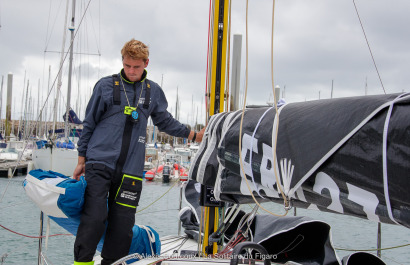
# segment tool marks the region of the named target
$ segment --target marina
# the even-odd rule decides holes
[[[90,4],[76,8],[76,0],[67,0],[62,44],[57,76],[49,66],[48,96],[42,104],[39,78],[36,112],[25,73],[18,126],[11,119],[13,74],[8,73],[5,129],[0,123],[0,131],[9,144],[0,154],[0,264],[73,264],[82,263],[100,265],[102,246],[112,254],[103,257],[112,261],[130,253],[114,263],[138,265],[227,264],[267,264],[305,265],[410,264],[410,197],[408,191],[410,94],[403,83],[396,82],[408,67],[404,65],[397,69],[385,61],[394,61],[394,52],[407,34],[391,31],[399,36],[393,48],[380,41],[368,41],[364,26],[372,25],[369,36],[374,37],[386,29],[378,24],[380,15],[368,20],[370,12],[362,6],[358,9],[355,0],[348,7],[341,1],[326,8],[327,16],[318,19],[320,8],[282,2],[277,12],[274,1],[248,1],[210,0],[208,16],[198,17],[198,24],[191,18],[188,24],[199,25],[177,38],[178,23],[168,29],[179,50],[185,52],[183,65],[195,69],[202,63],[201,81],[170,86],[167,82],[186,81],[194,75],[186,67],[180,76],[161,65],[161,59],[173,60],[173,53],[152,44],[151,66],[166,72],[165,86],[163,73],[152,70],[142,98],[146,76],[133,79],[135,107],[131,107],[126,91],[133,92],[129,81],[122,85],[127,104],[121,97],[120,78],[108,65],[118,65],[114,62],[92,65],[97,71],[90,71],[82,60],[76,71],[82,53],[80,36],[93,36],[98,34],[81,34],[89,28],[84,19],[93,12]],[[88,190],[85,176],[80,176],[80,168],[88,160],[99,177],[113,169],[115,174],[105,178],[107,186],[93,185],[90,177]],[[200,102],[179,101],[179,86],[200,87]],[[149,59],[131,58],[123,54],[122,58],[114,57],[127,75],[130,60],[140,60],[140,70],[146,71]],[[81,117],[90,95],[80,153],[85,154],[78,158],[77,143],[83,128],[74,108],[71,96]],[[109,224],[106,230],[105,195],[120,173],[122,180],[115,196],[111,188],[108,215]],[[388,86],[384,86],[371,49],[384,49],[389,56],[379,61]],[[154,27],[147,22],[135,38],[156,28],[160,31],[167,23]],[[53,129],[42,132],[41,119],[50,120],[53,115]],[[158,128],[183,138],[190,131],[191,144],[185,139],[160,135]],[[143,21],[161,20],[151,11],[138,17]],[[345,71],[340,77],[341,86],[334,90],[333,74]],[[123,226],[117,224],[129,220],[136,206],[136,221]],[[338,67],[331,68],[329,61],[349,65],[341,71]],[[168,104],[162,93],[176,97],[175,104]],[[62,79],[68,78],[66,96],[62,96]],[[91,195],[101,187],[105,189],[94,202]],[[91,212],[83,211],[84,198],[100,207],[85,204]],[[353,45],[344,51],[340,47],[348,38]],[[132,243],[116,250],[132,233]],[[202,53],[196,63],[189,64],[190,56]],[[64,112],[64,129],[55,125]],[[242,49],[242,34],[230,35],[243,28],[245,49]],[[331,29],[317,26],[329,24],[332,19],[337,21]],[[185,41],[187,35],[199,40],[196,44]],[[88,253],[86,258],[78,258],[83,246]],[[133,9],[130,4],[122,11],[124,16]],[[287,60],[292,61],[292,66],[282,73]],[[73,245],[77,232],[76,255],[74,262]],[[347,28],[347,20],[361,21]],[[95,261],[90,261],[98,239]],[[353,46],[360,46],[360,52],[354,55]],[[362,60],[345,62],[343,57],[358,59]],[[99,228],[86,236],[87,228]],[[87,85],[80,84],[80,77],[87,79]],[[145,144],[144,173],[141,169]],[[162,104],[151,97],[159,94]],[[384,13],[388,9],[378,6],[378,12]],[[160,15],[164,4],[154,10]],[[103,89],[102,85],[113,89],[111,101],[110,90]],[[102,56],[99,44],[95,55]],[[79,160],[74,179],[70,178]],[[372,73],[368,93],[369,68]],[[111,244],[116,236],[121,244]],[[335,43],[336,36],[347,36]],[[306,8],[313,9],[304,18]],[[50,4],[50,18],[55,16]],[[99,83],[92,89],[96,80],[106,80]],[[398,72],[393,76],[386,68]],[[43,80],[46,74],[44,56]],[[137,89],[142,90],[136,102]],[[68,75],[64,68],[68,59]],[[128,215],[117,214],[126,209]],[[107,76],[100,78],[100,70]],[[365,79],[364,92],[360,88]],[[313,53],[316,48],[324,53]],[[294,32],[290,36],[281,32]],[[250,77],[249,72],[259,73]]]

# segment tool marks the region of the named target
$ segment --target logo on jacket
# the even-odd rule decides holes
[[[138,142],[141,143],[145,143],[145,137],[143,136],[139,136]]]
[[[138,102],[138,104],[144,104],[145,102],[145,98],[140,98]],[[149,101],[149,104],[151,104],[152,100],[151,102],[151,98]]]

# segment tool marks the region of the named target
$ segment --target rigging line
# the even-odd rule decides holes
[[[148,213],[146,214],[150,214],[159,212],[163,212],[165,210],[160,210],[156,211],[151,211]],[[171,211],[175,210],[179,211],[179,209],[177,208],[173,209],[166,209],[166,211]],[[141,213],[140,215],[142,215]]]
[[[164,253],[165,253],[173,249],[178,250],[188,241],[189,237],[187,236],[185,237],[184,237],[181,242],[177,245],[173,246],[171,246],[167,249],[161,249],[161,252]],[[178,240],[174,240],[177,241],[181,240],[182,239],[176,239]],[[161,246],[163,246],[162,244]]]
[[[56,16],[55,16],[53,25],[49,34],[49,30],[50,18],[52,1],[50,0],[49,15],[47,25],[46,38],[45,43],[45,47],[44,52],[46,51],[48,46],[51,39],[52,32],[54,31],[54,28],[56,24],[57,19],[61,16],[58,15],[59,12],[57,12]],[[60,10],[61,6],[63,2],[64,1],[60,1],[60,6],[59,4],[58,10]],[[68,0],[67,1],[67,6],[68,4]]]
[[[89,1],[85,10],[78,25],[77,30],[75,31],[73,40],[70,43],[70,45],[68,49],[69,50],[73,44],[73,42],[76,37],[78,33],[85,16],[90,4],[92,0],[89,0]],[[56,78],[55,78],[51,87],[47,95],[47,97],[43,106],[41,110],[43,110],[48,99],[51,93],[51,92],[55,86],[56,81],[59,74],[61,73],[63,64],[61,64],[58,71]],[[69,53],[67,52],[64,57],[63,59],[63,63],[64,63]]]
[[[304,238],[304,236],[300,234],[298,234],[295,239],[291,242],[290,242],[288,246],[287,246],[282,250],[279,252],[275,254],[273,254],[273,259],[277,258],[277,256],[283,253],[285,253],[285,254],[293,250],[294,249],[303,242]]]
[[[218,253],[217,253],[219,257],[222,257],[232,252],[234,247],[239,243],[247,240],[243,234],[240,230],[237,230],[230,240],[228,242],[224,247],[223,250]]]
[[[64,57],[63,59],[63,63],[60,66],[58,72],[48,93],[44,103],[41,109],[41,113],[45,107],[46,103],[48,100],[50,96],[51,92],[55,86],[58,76],[61,72],[62,71],[62,67],[69,53],[67,52]],[[85,10],[78,25],[77,30],[75,31],[73,40],[70,43],[70,45],[68,49],[69,50],[73,44],[73,42],[77,35],[79,31],[81,25],[83,21],[90,4],[92,0],[89,0],[89,1]],[[37,118],[38,121],[39,117],[39,115]],[[31,132],[32,134],[32,131]]]
[[[15,204],[2,207],[0,207],[0,209],[4,209],[8,208],[13,207],[24,204],[27,204],[27,202],[25,201],[18,203]]]
[[[387,250],[399,248],[403,247],[410,246],[410,244],[402,244],[404,245],[400,245],[389,247],[383,248],[367,249],[351,249],[339,248],[335,248],[336,250],[349,251],[362,252],[366,252],[382,250]]]
[[[277,120],[276,127],[276,129],[274,126],[275,122],[273,125],[272,132],[272,151],[273,159],[272,161],[274,169],[274,173],[276,181],[277,186],[281,194],[284,201],[285,206],[288,207],[289,203],[283,191],[278,174],[276,166],[278,164],[276,163],[277,159],[276,154],[277,140],[279,124],[279,114],[277,106],[278,99],[276,97],[275,89],[274,84],[273,63],[273,48],[274,26],[274,16],[275,4],[275,0],[273,0],[272,15],[271,36],[271,78],[273,94],[275,105],[274,103],[275,109],[275,120]],[[287,176],[283,176],[284,179]],[[276,133],[274,135],[273,132],[274,132]]]
[[[93,21],[94,23],[93,17],[91,12],[88,13],[88,14],[90,17],[92,30],[95,40],[97,46],[98,54],[99,55],[101,56],[101,49],[99,41],[96,40],[98,39],[97,36],[96,31]]]
[[[136,212],[136,214],[145,210],[151,206],[158,201],[164,196],[177,184],[178,184],[179,180],[179,177],[178,180],[176,180],[174,184],[162,195],[155,200],[144,208]]]
[[[6,185],[5,189],[0,200],[0,205],[1,203],[2,202],[7,191],[10,183],[11,182],[11,178],[10,178]]]
[[[27,146],[27,145],[28,144],[24,145],[23,151],[22,151],[20,156],[18,156],[18,159],[16,165],[15,165],[11,175],[12,176],[7,182],[6,188],[5,189],[0,200],[0,204],[2,202],[7,191],[10,183],[11,183],[12,178],[14,175],[17,169],[17,168],[21,161],[23,156],[23,154]],[[31,133],[34,128],[31,128],[31,129],[30,136],[31,134]]]
[[[377,66],[368,40],[365,32],[364,27],[361,20],[358,10],[356,5],[355,0],[353,0],[353,2],[358,18],[364,35],[369,51],[371,55],[372,60],[379,78],[382,88],[384,92],[385,95],[386,93],[386,92]]]
[[[187,237],[189,236],[175,236],[171,238],[167,238],[166,240],[161,240],[161,246],[164,246],[178,241]],[[163,250],[162,252],[164,252]]]
[[[255,205],[251,212],[248,213],[243,216],[240,220],[238,226],[238,230],[242,231],[244,236],[248,237],[248,232],[250,231],[251,223],[256,215],[259,207],[258,205]],[[246,230],[244,231],[242,230],[245,225],[246,223]]]
[[[73,52],[74,55],[88,55],[101,56],[101,54],[99,53],[95,53],[79,52]],[[58,51],[45,51],[45,53],[56,53],[60,54],[62,52]]]
[[[20,233],[19,233],[4,226],[0,224],[0,227],[8,231],[21,236],[35,239],[44,238],[47,236],[31,236]],[[74,236],[71,234],[55,234],[51,235],[48,235],[48,237],[63,236]]]
[[[243,107],[241,116],[241,120],[239,128],[239,160],[241,172],[245,181],[250,194],[257,205],[266,212],[272,215],[282,217],[282,216],[286,216],[288,212],[288,208],[285,208],[285,213],[281,215],[272,212],[268,210],[261,206],[254,196],[245,173],[242,158],[242,153],[241,148],[242,150],[242,134],[243,122],[246,105],[246,99],[248,87],[248,4],[249,0],[246,0],[246,24],[245,22],[246,30],[246,59],[245,82],[245,87]],[[284,197],[285,204],[285,206],[287,201],[285,196],[284,195],[279,182],[277,182],[277,185],[283,197]],[[275,0],[273,2],[273,7],[272,22],[273,20],[274,8]],[[275,174],[276,178],[278,177]]]
[[[41,252],[41,256],[42,260],[45,264],[46,265],[53,264],[49,261],[51,260],[44,254],[46,253]]]
[[[43,55],[43,65],[42,80],[44,80],[45,74],[45,65],[46,59],[45,61],[46,56],[46,52],[48,44],[48,34],[50,21],[51,11],[51,6],[52,0],[50,0],[49,11],[49,13],[47,23],[47,27],[45,41],[45,47]],[[61,6],[61,1],[60,4]],[[43,88],[42,90],[44,90]]]
[[[393,259],[388,257],[385,255],[382,257],[385,259],[387,259],[397,264],[404,265],[404,264],[397,261]]]

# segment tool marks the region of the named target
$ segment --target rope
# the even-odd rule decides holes
[[[8,228],[0,224],[0,228],[1,227],[6,230],[13,233],[24,237],[37,239],[41,238],[45,238],[47,236],[31,236],[20,233],[19,233]],[[63,236],[72,236],[72,234],[52,234],[54,235],[50,235],[47,237]]]
[[[258,206],[254,206],[256,207],[253,207],[252,211],[244,215],[239,222],[238,227],[231,239],[230,239],[226,245],[223,250],[216,254],[217,257],[223,257],[227,255],[232,252],[233,248],[239,243],[248,240],[253,241],[252,237],[252,233],[248,234],[249,230],[250,230],[251,222],[255,216],[258,210]],[[242,229],[246,223],[247,224],[246,231],[241,230]],[[239,207],[238,210],[240,209]]]
[[[248,4],[248,0],[246,2],[246,72],[246,78],[244,102],[242,111],[240,127],[239,136],[239,159],[241,171],[245,180],[248,189],[253,199],[258,206],[265,211],[270,214],[279,217],[284,216],[288,213],[288,209],[285,207],[285,213],[281,215],[276,214],[268,210],[261,206],[254,196],[246,176],[242,160],[242,151],[241,153],[242,145],[242,135],[243,121],[246,105],[246,98],[248,87]],[[285,206],[288,203],[278,180],[277,172],[275,166],[275,175],[278,189],[279,189],[285,202]],[[274,19],[274,9],[275,1],[273,1],[272,20],[272,26]],[[275,155],[276,146],[272,149]],[[277,106],[275,106],[276,112],[277,114]],[[272,74],[272,81],[273,79],[273,72]],[[272,27],[272,33],[273,31],[273,25]],[[272,40],[273,38],[273,32],[272,34]],[[271,45],[273,46],[273,40]],[[275,165],[277,163],[272,163]]]
[[[274,104],[275,108],[275,120],[277,120],[276,126],[277,127],[272,129],[273,132],[277,132],[275,134],[275,139],[273,142],[274,134],[272,134],[272,145],[273,161],[272,161],[274,168],[274,172],[277,185],[278,188],[281,194],[284,201],[284,205],[288,207],[289,204],[281,186],[276,166],[276,155],[277,139],[279,124],[279,114],[277,106],[277,104]],[[273,63],[273,48],[274,26],[274,18],[275,0],[273,1],[272,14],[271,39],[271,78],[274,101],[275,102],[277,102],[274,84]],[[286,208],[286,213],[283,215],[286,215],[288,211]]]
[[[384,255],[383,258],[386,259],[387,259],[397,264],[404,265],[403,263],[398,262],[395,260],[391,258],[387,257]]]
[[[179,244],[175,246],[171,246],[167,249],[162,250],[163,253],[166,253],[171,250],[175,250],[173,252],[180,250],[184,244],[188,241],[189,237],[187,235],[186,237],[179,238],[179,239],[175,241],[177,241],[182,239],[181,243],[179,243]],[[162,244],[161,246],[163,246]],[[176,248],[177,247],[179,248]]]
[[[364,36],[370,53],[377,73],[382,87],[385,95],[386,93],[381,77],[376,64],[373,54],[371,50],[370,45],[365,32],[360,16],[358,12],[357,6],[356,5],[355,0],[353,0],[353,3],[359,20]]]
[[[18,203],[15,204],[2,207],[0,207],[0,209],[4,209],[17,206],[19,205],[23,205],[24,203],[24,205],[28,203],[25,201],[22,202]]]
[[[177,179],[179,180],[176,180],[174,184],[162,195],[155,200],[144,208],[136,212],[137,213],[141,212],[145,210],[154,204],[167,194],[176,184],[178,184],[180,178]]]
[[[409,244],[406,244],[395,246],[383,248],[369,249],[351,249],[339,248],[335,248],[336,250],[347,251],[364,252],[384,250],[388,250],[398,248],[409,246],[410,246],[410,242]]]
[[[155,213],[162,212],[165,210],[158,210],[156,211],[151,211],[149,212],[150,214]],[[179,211],[179,209],[177,208],[173,209],[165,209],[168,211]]]
[[[232,252],[234,247],[239,243],[245,241],[246,241],[246,239],[241,232],[241,231],[237,230],[236,233],[237,237],[231,242],[228,243],[223,250],[215,255],[217,257],[223,257],[227,255]]]
[[[4,191],[0,200],[0,204],[2,202],[5,195],[8,189],[9,185],[11,181],[11,178],[10,178],[7,183]],[[14,176],[14,173],[13,174]]]

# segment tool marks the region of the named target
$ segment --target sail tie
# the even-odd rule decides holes
[[[383,183],[385,199],[389,217],[393,222],[399,225],[399,224],[394,218],[390,201],[389,191],[388,184],[387,161],[387,140],[388,130],[389,124],[393,109],[394,104],[406,98],[410,97],[410,93],[406,93],[400,95],[396,98],[390,102],[384,125],[383,136],[383,141],[382,145],[383,149],[382,153],[383,175]]]
[[[259,119],[257,125],[256,125],[251,138],[250,155],[249,159],[249,163],[251,168],[249,172],[250,175],[252,179],[252,182],[254,186],[254,188],[260,197],[264,199],[264,197],[260,194],[259,190],[256,186],[256,185],[253,174],[252,165],[252,161],[253,145],[256,132],[262,120],[269,110],[270,111],[274,107],[271,107],[267,109]]]

